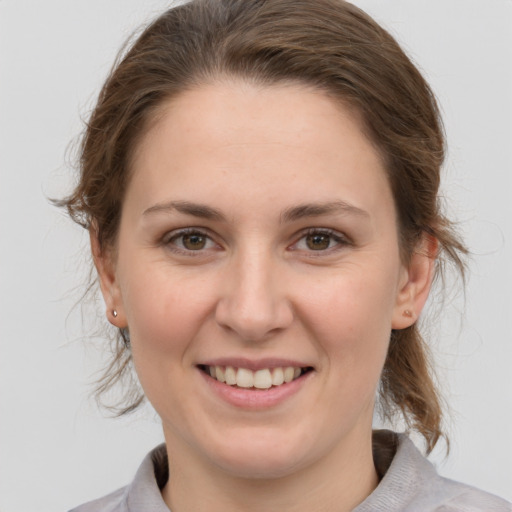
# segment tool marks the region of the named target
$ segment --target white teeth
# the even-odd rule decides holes
[[[227,366],[225,370],[225,379],[227,384],[230,385],[236,385],[237,381],[236,372],[233,367]]]
[[[284,374],[283,369],[278,367],[273,370],[272,375],[272,385],[277,386],[278,386],[284,383]]]
[[[216,376],[215,376],[218,381],[223,383],[226,382],[225,372],[224,371],[222,367],[217,366],[213,368],[215,368]]]
[[[261,389],[269,389],[272,385],[272,377],[269,369],[262,369],[264,370],[259,370],[254,373],[254,387]]]
[[[244,388],[249,388],[254,387],[254,377],[252,371],[244,368],[239,368],[236,375],[236,382],[237,386]]]
[[[294,377],[294,368],[292,367],[286,367],[284,370],[284,381],[287,383],[292,381]]]
[[[284,383],[288,383],[299,377],[303,373],[300,367],[277,367],[272,369],[268,368],[254,371],[244,368],[235,368],[231,366],[221,367],[223,366],[207,366],[205,369],[210,376],[220,382],[225,383],[231,386],[237,386],[241,388],[247,388],[268,389],[274,386],[279,386]]]

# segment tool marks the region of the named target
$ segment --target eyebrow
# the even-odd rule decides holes
[[[280,217],[281,223],[291,222],[299,220],[304,218],[315,217],[331,214],[354,215],[369,218],[368,212],[348,203],[344,201],[332,201],[323,203],[310,203],[294,206],[283,211]],[[174,211],[200,218],[218,221],[226,221],[226,218],[220,210],[206,205],[187,201],[171,201],[157,204],[146,209],[143,213],[144,216],[154,213],[169,213]]]
[[[370,216],[366,211],[344,201],[333,201],[331,202],[306,204],[300,205],[286,209],[281,216],[281,222],[289,222],[311,217],[317,217],[329,214],[356,215],[357,216],[369,218]]]
[[[215,221],[225,221],[226,219],[220,210],[201,204],[184,201],[169,201],[171,202],[161,203],[150,207],[143,212],[143,216],[158,212],[169,213],[173,211],[177,211],[184,214]]]

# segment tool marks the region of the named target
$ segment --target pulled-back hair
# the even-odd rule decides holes
[[[444,134],[436,100],[427,83],[390,34],[358,8],[342,0],[195,0],[166,11],[147,28],[115,65],[103,88],[85,131],[81,146],[79,183],[73,193],[61,203],[76,222],[88,229],[94,224],[101,250],[115,247],[123,200],[130,178],[130,165],[134,150],[163,104],[185,90],[226,78],[236,78],[261,84],[298,83],[312,86],[356,110],[362,118],[365,132],[383,158],[397,212],[401,257],[405,263],[418,246],[419,240],[427,234],[440,242],[435,272],[440,272],[444,263],[452,261],[463,275],[464,267],[461,256],[466,252],[440,208],[438,195],[441,168],[445,152]],[[393,331],[380,385],[380,404],[385,417],[392,418],[398,411],[409,426],[423,434],[429,452],[442,434],[440,399],[432,377],[427,347],[415,324],[405,329]],[[132,372],[127,331],[119,331],[112,360],[98,386],[98,392],[103,393]],[[128,389],[125,402],[119,405],[120,414],[132,410],[143,400]]]

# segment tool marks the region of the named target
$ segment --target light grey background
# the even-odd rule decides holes
[[[162,0],[0,0],[0,508],[1,512],[48,512],[66,509],[128,483],[144,454],[163,439],[157,420],[149,408],[122,420],[104,419],[88,396],[88,383],[102,361],[101,344],[84,341],[79,309],[72,309],[80,294],[87,263],[86,235],[49,204],[45,196],[59,196],[70,190],[71,174],[64,158],[69,142],[76,137],[120,45],[133,30],[170,3]],[[512,199],[512,2],[508,0],[359,0],[354,2],[367,10],[396,35],[427,76],[438,95],[445,115],[450,151],[446,168],[445,193],[474,254],[465,306],[461,297],[447,301],[432,336],[432,346],[440,367],[440,376],[450,407],[452,453],[446,461],[438,450],[433,457],[443,474],[483,488],[512,500],[512,435],[512,389],[510,373],[512,358]]]

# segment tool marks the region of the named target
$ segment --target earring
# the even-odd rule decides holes
[[[411,318],[413,317],[413,313],[410,310],[406,309],[405,311],[404,309],[403,316],[406,317]]]
[[[112,314],[115,319],[118,315],[117,311],[114,309],[113,308],[112,313]]]

